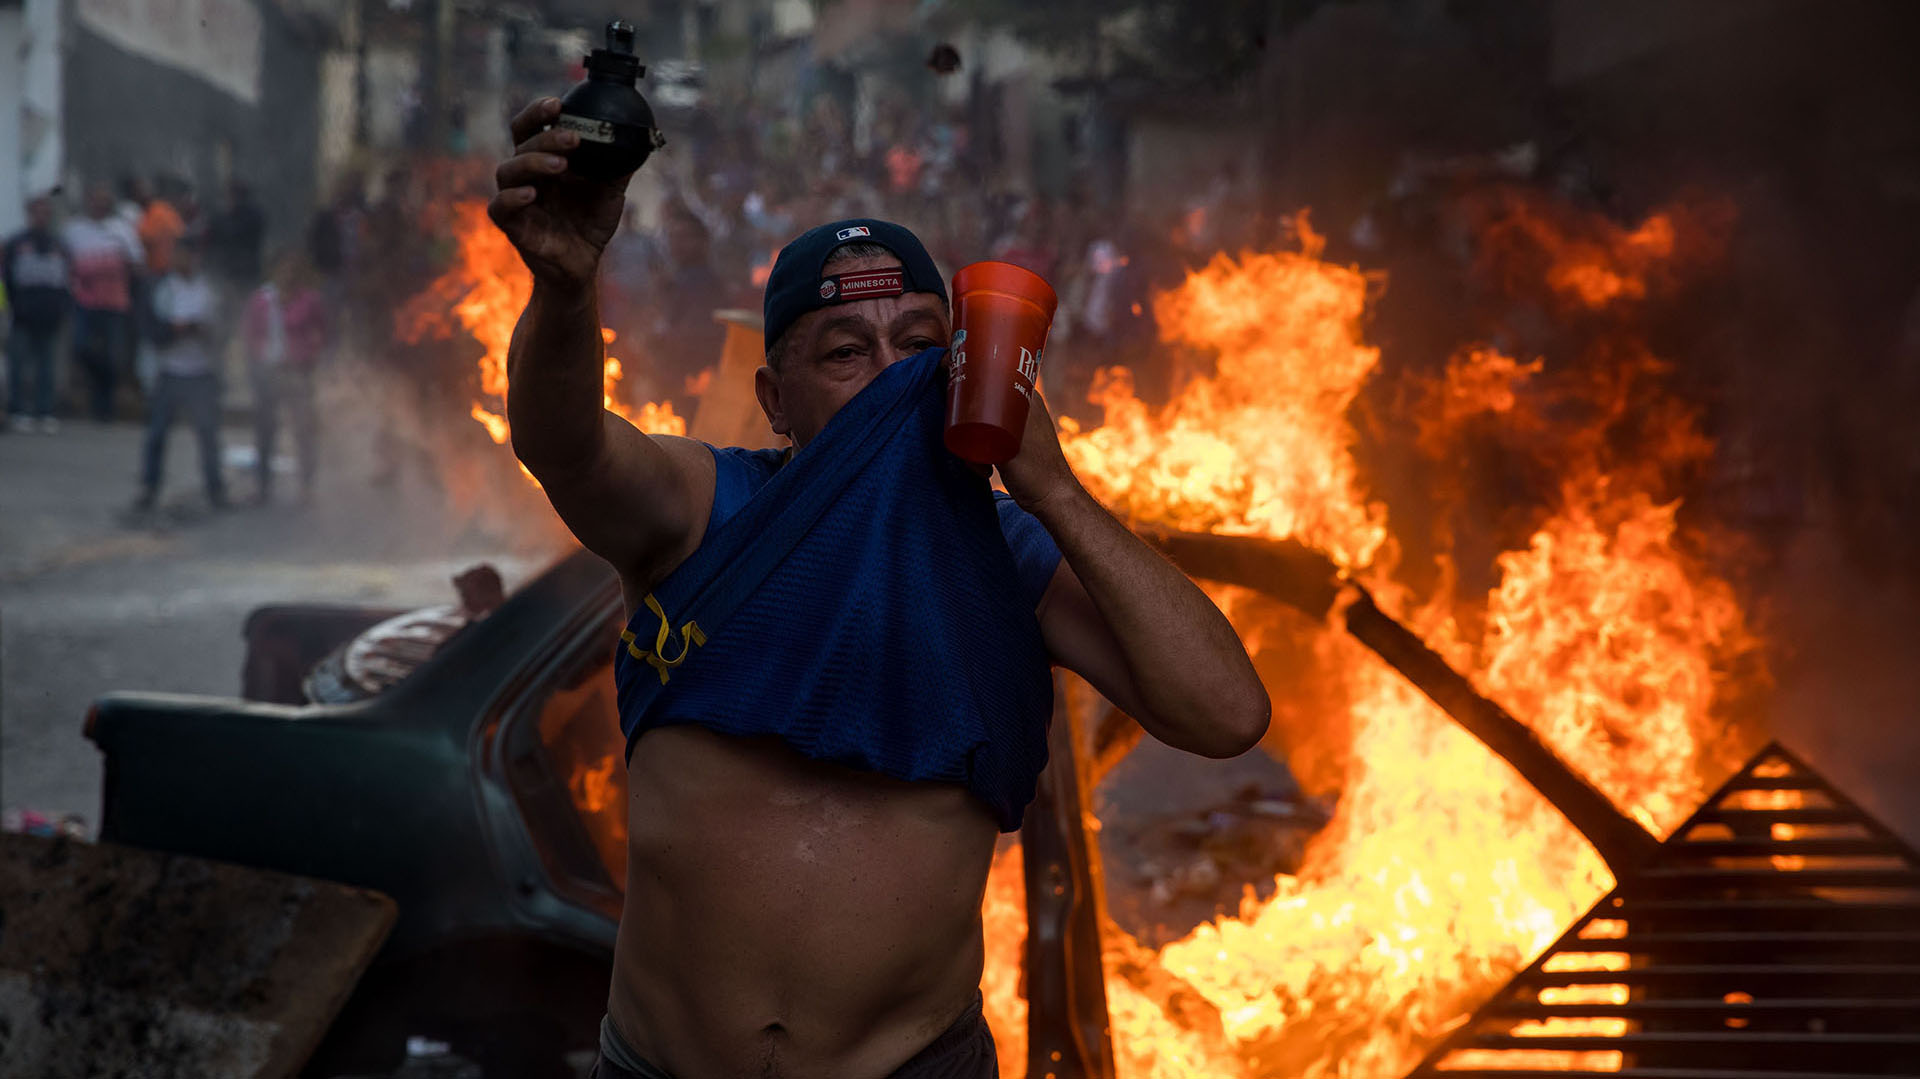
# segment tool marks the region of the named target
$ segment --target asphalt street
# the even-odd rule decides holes
[[[569,546],[544,502],[512,466],[502,446],[462,443],[458,467],[448,467],[446,446],[420,456],[389,489],[372,485],[376,441],[365,431],[336,432],[313,505],[301,507],[287,493],[264,509],[245,505],[254,485],[246,468],[228,468],[229,490],[242,508],[212,513],[200,489],[195,448],[183,429],[173,434],[160,512],[145,518],[132,513],[141,432],[136,426],[69,423],[56,435],[0,434],[0,806],[81,816],[90,827],[98,824],[100,757],[81,732],[88,704],[109,690],[237,695],[243,659],[242,624],[253,607],[272,602],[329,602],[403,606],[449,601],[451,575],[482,560],[498,566],[510,590]],[[1153,814],[1209,806],[1248,784],[1291,793],[1291,776],[1263,753],[1223,762],[1188,756],[1148,740],[1115,775],[1101,802],[1121,813]],[[251,434],[237,427],[225,432],[229,455],[251,453]]]
[[[90,701],[111,689],[237,695],[243,656],[241,628],[248,611],[267,602],[305,601],[408,605],[449,602],[451,575],[479,561],[493,561],[512,587],[564,548],[562,538],[544,525],[516,531],[466,507],[423,474],[403,475],[388,489],[371,488],[366,454],[336,449],[310,506],[297,505],[289,492],[273,504],[212,513],[199,489],[196,450],[184,429],[173,434],[168,483],[157,514],[131,514],[141,433],[136,426],[69,423],[57,434],[0,434],[0,805],[98,820],[99,756],[81,734]],[[524,485],[499,447],[484,446],[501,485]],[[228,468],[229,488],[243,506],[255,488],[247,469]],[[227,431],[228,454],[241,459],[252,449],[247,431]]]
[[[511,589],[569,545],[543,501],[512,465],[506,451],[458,430],[451,445],[418,452],[391,484],[377,487],[373,432],[343,417],[336,420],[315,500],[303,507],[284,494],[274,504],[215,513],[207,510],[187,432],[174,433],[161,511],[146,518],[130,514],[141,434],[136,426],[70,423],[58,434],[0,434],[0,807],[79,814],[91,827],[98,817],[99,760],[80,730],[89,702],[112,689],[233,696],[243,660],[242,624],[250,609],[271,602],[341,602],[404,606],[451,600],[450,576],[479,561],[493,561]],[[1833,510],[1814,514],[1752,606],[1773,647],[1774,689],[1763,701],[1767,725],[1868,807],[1910,837],[1920,838],[1920,668],[1908,659],[1920,633],[1915,597],[1891,590],[1843,556],[1820,522]],[[1247,781],[1291,784],[1269,761],[1206,762],[1148,742],[1103,790],[1103,803],[1149,813],[1202,803]],[[247,469],[231,467],[230,490],[243,504],[254,488]],[[245,457],[251,436],[239,429],[227,432],[230,453]],[[1151,775],[1150,789],[1129,789],[1128,774]]]

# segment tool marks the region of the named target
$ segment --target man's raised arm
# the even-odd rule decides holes
[[[542,486],[559,515],[583,545],[614,564],[628,583],[650,576],[661,563],[682,554],[695,525],[696,487],[713,466],[703,446],[686,440],[651,438],[602,407],[603,348],[595,291],[599,258],[622,218],[627,178],[602,184],[567,172],[565,154],[578,144],[578,134],[549,126],[560,110],[557,99],[544,98],[528,106],[511,122],[516,154],[496,169],[497,190],[488,214],[513,243],[534,278],[530,300],[517,325],[509,350],[507,408],[513,451]]]

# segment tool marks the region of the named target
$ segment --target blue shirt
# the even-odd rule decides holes
[[[630,642],[615,654],[621,719],[630,746],[648,729],[685,722],[736,736],[775,735],[809,758],[909,781],[962,783],[989,809],[1003,831],[1017,830],[1046,761],[1053,698],[1050,665],[1035,612],[1061,556],[1044,526],[943,448],[944,386],[937,349],[891,367],[837,414],[821,437],[790,459],[780,450],[712,449],[716,470],[713,506],[700,550],[654,589],[629,625]],[[760,581],[745,567],[775,534],[798,539]],[[668,630],[683,638],[658,651],[680,657],[660,667],[644,651]],[[745,596],[733,608],[703,606],[716,588]],[[826,508],[811,525],[789,510],[807,499]],[[681,627],[696,623],[704,639],[688,645]],[[864,439],[865,456],[846,451]]]
[[[992,491],[1001,530],[1014,558],[1020,590],[1030,608],[1036,609],[1062,558],[1061,552],[1042,524],[1003,491]],[[752,449],[709,446],[716,464],[715,492],[710,517],[704,535],[709,537],[741,508],[777,471],[790,452],[785,449]]]

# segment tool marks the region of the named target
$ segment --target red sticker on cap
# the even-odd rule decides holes
[[[879,296],[898,295],[905,291],[903,270],[893,269],[865,273],[841,275],[837,278],[840,295],[843,301]]]

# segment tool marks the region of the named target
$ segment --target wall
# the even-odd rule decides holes
[[[18,101],[24,82],[24,59],[26,32],[25,9],[21,5],[0,4],[0,100]],[[0,171],[0,238],[9,235],[22,226],[25,192],[21,170],[15,167],[2,167]],[[14,163],[22,160],[21,131],[24,108],[0,108],[0,162]]]
[[[144,25],[123,23],[103,32],[101,20],[117,14],[138,20],[144,9],[138,2],[82,0],[92,7],[85,18],[76,10],[65,26],[68,37],[64,74],[66,157],[64,172],[73,183],[95,178],[116,179],[124,173],[170,171],[189,178],[208,207],[217,205],[220,188],[229,173],[251,184],[267,214],[270,246],[297,237],[312,207],[319,162],[319,110],[325,37],[314,23],[293,24],[274,3],[254,6],[250,0],[221,0],[229,6],[241,5],[257,14],[258,63],[250,82],[245,57],[229,57],[218,72],[188,69],[178,49],[136,44],[137,52],[121,44],[143,41]]]
[[[1666,0],[1555,0],[1552,10],[1554,33],[1551,55],[1552,77],[1557,84],[1576,81],[1677,45],[1706,43],[1723,36],[1738,24],[1774,18],[1801,0],[1688,0],[1685,4]]]
[[[6,103],[0,110],[0,236],[12,232],[24,224],[24,199],[50,190],[62,182],[63,135],[59,121],[61,113],[60,47],[62,23],[62,0],[28,0],[24,3],[0,1],[0,102]]]

